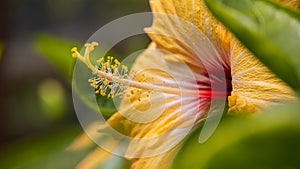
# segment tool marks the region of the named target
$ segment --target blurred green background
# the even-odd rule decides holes
[[[73,107],[70,83],[73,63],[70,50],[72,46],[82,46],[89,37],[102,26],[109,22],[122,16],[138,12],[145,12],[150,11],[147,0],[56,0],[1,0],[0,5],[0,82],[0,110],[1,114],[0,123],[0,168],[42,168],[54,168],[52,163],[61,163],[62,168],[69,168],[67,163],[77,163],[84,154],[74,155],[68,159],[64,158],[59,160],[63,151],[82,131],[76,117]],[[145,48],[149,41],[145,34],[138,37],[130,38],[114,47],[113,52],[120,56],[125,56],[136,50]]]

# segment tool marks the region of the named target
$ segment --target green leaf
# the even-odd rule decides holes
[[[71,82],[71,79],[75,62],[76,60],[72,58],[71,53],[71,48],[77,44],[68,40],[63,40],[59,38],[49,35],[45,34],[41,34],[36,37],[34,42],[34,46],[36,50],[60,72],[67,80]],[[80,99],[90,108],[97,112],[100,110],[101,113],[106,116],[110,116],[116,112],[116,110],[112,101],[103,97],[96,97],[95,93],[83,92],[84,91],[88,91],[93,88],[89,87],[88,79],[92,77],[92,75],[82,72],[76,73],[75,82],[74,88],[75,92],[79,95]],[[94,103],[92,100],[96,98],[97,103]]]
[[[1,145],[0,160],[0,164],[1,168],[12,169],[51,169],[55,168],[64,169],[70,169],[75,167],[91,150],[91,148],[89,148],[79,151],[74,152],[66,150],[67,148],[80,133],[82,132],[80,126],[60,126],[60,127],[46,134],[20,139],[17,141],[8,143],[4,145]]]
[[[215,133],[208,141],[203,144],[199,144],[198,139],[201,128],[199,128],[191,134],[191,136],[187,139],[174,160],[173,167],[175,169],[189,168],[198,169],[214,169],[218,168],[227,169],[239,169],[268,168],[280,169],[285,168],[300,168],[300,124],[299,103],[297,104],[276,108],[254,117],[236,117],[228,117],[224,119]]]
[[[230,29],[233,34],[261,61],[289,85],[296,90],[300,90],[300,14],[293,10],[279,5],[268,0],[205,0],[208,7],[211,11],[226,27]]]
[[[71,49],[74,45],[75,44],[70,41],[66,40],[62,40],[53,36],[45,34],[41,34],[36,37],[34,41],[34,46],[37,52],[39,53],[59,71],[67,80],[71,80],[72,71],[74,63],[74,59],[71,56]]]

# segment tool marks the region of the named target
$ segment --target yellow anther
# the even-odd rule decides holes
[[[78,58],[78,54],[76,53],[72,53],[72,57],[74,58]]]
[[[99,43],[94,41],[93,43],[92,41],[92,46],[98,46],[99,44]]]
[[[97,60],[98,63],[102,63],[104,59],[103,57]]]
[[[87,43],[83,46],[88,47],[92,46],[91,45],[90,43]]]
[[[116,65],[120,65],[120,63],[116,58],[114,61]]]
[[[106,85],[109,81],[108,79],[105,79],[103,83]]]
[[[73,47],[71,50],[71,52],[76,52],[77,51],[77,47]]]

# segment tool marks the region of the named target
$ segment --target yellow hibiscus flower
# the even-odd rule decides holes
[[[255,113],[269,106],[296,99],[294,92],[261,63],[225,28],[210,14],[202,0],[149,0],[154,17],[153,25],[145,30],[153,41],[149,46],[136,60],[131,70],[134,77],[127,75],[126,67],[121,67],[122,73],[116,71],[121,66],[119,62],[111,58],[107,60],[103,59],[99,61],[101,67],[95,67],[89,60],[88,55],[81,56],[74,48],[73,55],[81,60],[98,76],[91,82],[97,93],[110,97],[124,96],[118,112],[108,119],[109,126],[128,137],[132,138],[126,147],[124,156],[132,162],[131,168],[169,168],[181,142],[190,129],[206,118],[209,111],[223,111],[222,106],[214,105],[214,100],[228,101],[228,113]],[[109,153],[98,148],[80,164],[78,168],[91,168],[102,162]],[[296,8],[298,1],[294,0],[289,1],[282,0],[278,2]],[[87,45],[86,53],[90,53],[97,44],[93,43]],[[84,141],[82,137],[80,142],[75,142],[73,147]],[[184,72],[187,65],[191,73]],[[122,84],[132,86],[125,89]],[[159,90],[161,93],[154,92]]]

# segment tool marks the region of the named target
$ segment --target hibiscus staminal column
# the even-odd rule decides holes
[[[85,64],[92,72],[96,76],[88,80],[88,81],[95,90],[95,93],[103,96],[107,96],[107,98],[111,98],[118,97],[122,98],[125,94],[125,93],[129,86],[136,89],[132,90],[131,88],[131,93],[138,92],[142,89],[148,92],[155,91],[171,94],[182,95],[197,95],[195,91],[186,89],[180,90],[177,88],[164,85],[164,80],[160,85],[156,84],[147,82],[145,77],[135,80],[135,73],[130,74],[127,66],[121,64],[118,60],[111,56],[109,56],[106,58],[103,57],[97,60],[98,65],[92,65],[90,58],[90,54],[94,49],[95,46],[99,46],[97,42],[94,42],[85,44],[86,49],[83,56],[78,52],[76,47],[71,49],[73,58],[77,58]],[[141,76],[145,76],[143,73]]]

